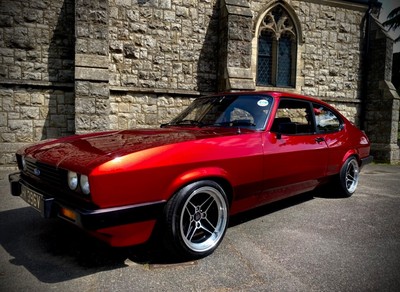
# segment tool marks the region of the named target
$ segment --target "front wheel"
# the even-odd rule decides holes
[[[189,258],[198,258],[206,256],[212,253],[218,246],[224,237],[228,224],[228,206],[226,194],[221,186],[215,182],[206,180],[208,181],[201,181],[190,184],[177,192],[167,204],[165,211],[165,234],[164,238],[166,247],[176,255],[180,257]]]
[[[355,191],[358,185],[360,168],[357,160],[356,157],[352,156],[347,159],[343,165],[340,172],[339,177],[339,185],[343,195],[347,197],[350,197]]]

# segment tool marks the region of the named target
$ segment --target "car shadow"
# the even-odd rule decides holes
[[[36,211],[29,207],[16,209],[0,212],[0,244],[10,256],[9,264],[22,266],[40,281],[46,283],[57,283],[104,271],[135,265],[146,268],[157,267],[167,267],[188,264],[186,262],[171,256],[161,247],[159,238],[154,238],[147,244],[135,247],[125,248],[113,248],[98,240],[91,237],[76,227],[58,219],[43,220]],[[231,217],[229,228],[252,220],[305,202],[314,198],[311,193],[301,195],[254,209]],[[1,269],[7,269],[7,265]]]
[[[94,273],[101,271],[113,269],[124,266],[124,262],[127,250],[111,248],[99,241],[86,235],[78,229],[60,220],[44,220],[31,207],[27,207],[1,212],[0,213],[0,243],[12,259],[8,260],[12,265],[23,266],[38,279],[43,282],[50,283],[60,282]]]

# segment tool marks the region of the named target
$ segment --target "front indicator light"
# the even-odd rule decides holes
[[[77,173],[72,171],[68,171],[68,185],[71,190],[76,190],[78,185],[78,177]]]
[[[75,222],[77,218],[77,214],[73,211],[69,209],[62,207],[60,209],[60,215],[61,215],[67,219],[71,220]]]
[[[81,175],[80,180],[80,185],[82,192],[86,195],[88,195],[90,192],[90,188],[88,176],[85,175]]]

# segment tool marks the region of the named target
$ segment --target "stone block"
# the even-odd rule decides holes
[[[0,112],[0,127],[6,127],[8,123],[8,117],[7,112]]]
[[[19,91],[21,92],[15,92],[14,96],[15,100],[15,103],[18,105],[30,105],[31,103],[30,94],[27,92]]]
[[[2,132],[4,133],[0,134],[0,141],[3,143],[15,143],[16,141],[15,133],[6,133]],[[0,151],[1,153],[1,149]]]
[[[77,67],[75,69],[75,79],[80,80],[101,81],[108,81],[109,78],[109,74],[108,69],[97,68]]]
[[[39,108],[37,107],[23,106],[22,105],[20,109],[21,111],[21,118],[24,119],[39,119]]]
[[[229,84],[227,89],[230,90],[254,90],[255,88],[255,84],[253,80],[254,79],[243,79],[233,78],[229,78]]]
[[[176,7],[176,16],[186,18],[190,17],[189,16],[189,9],[187,7],[177,6]]]
[[[100,115],[102,116],[93,116],[91,117],[90,128],[91,131],[99,131],[108,130],[109,128],[109,120],[108,116]]]
[[[44,105],[44,102],[45,98],[43,94],[39,93],[33,93],[31,96],[31,101],[32,105]]]
[[[253,14],[250,8],[239,6],[230,5],[226,5],[226,8],[228,15],[237,15],[245,17],[252,18],[253,16]]]
[[[89,88],[89,96],[99,98],[108,99],[109,97],[109,87],[108,83],[101,82],[99,83],[90,83]]]
[[[66,128],[66,116],[64,115],[57,114],[55,115],[51,115],[49,121],[49,123],[50,127],[59,128]]]
[[[11,79],[20,79],[22,78],[22,74],[21,69],[19,66],[9,66],[8,69],[8,77]]]
[[[95,54],[76,54],[75,57],[75,66],[82,67],[106,68],[108,68],[109,63],[109,59],[108,56],[104,56]]]
[[[140,57],[140,49],[134,45],[129,44],[125,44],[123,48],[124,57],[126,58],[135,59],[139,59]]]
[[[77,114],[75,119],[76,131],[78,133],[79,133],[86,130],[90,130],[90,115],[78,114]]]

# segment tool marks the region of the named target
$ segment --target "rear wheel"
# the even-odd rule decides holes
[[[358,185],[360,168],[357,160],[356,157],[352,156],[346,160],[341,169],[339,176],[339,184],[341,192],[345,197],[350,197],[355,191]]]
[[[218,246],[224,237],[228,223],[228,206],[226,194],[220,185],[213,181],[206,180],[193,183],[185,187],[175,194],[172,199],[168,202],[165,211],[165,234],[164,238],[166,247],[170,249],[176,256],[187,258],[198,258],[206,256],[212,253]]]

